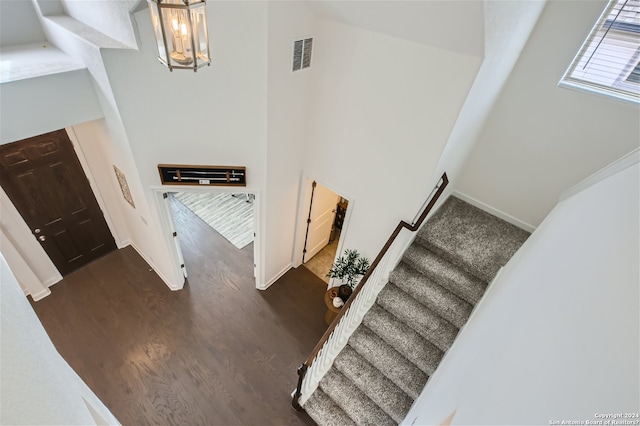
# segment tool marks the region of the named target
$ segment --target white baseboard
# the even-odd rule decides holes
[[[454,189],[452,195],[482,210],[503,220],[529,232],[533,232],[536,228],[536,227],[518,219],[506,213],[492,207],[476,199],[458,191]]]
[[[62,280],[63,277],[61,276],[55,276],[57,277],[52,277],[45,281],[43,284],[44,287],[48,288],[52,286]]]
[[[126,247],[130,245],[134,246],[135,249],[135,247],[131,239],[126,239],[124,240],[118,244],[117,245],[118,249],[121,249]],[[137,248],[136,251],[138,251]]]
[[[136,251],[148,264],[169,288],[173,291],[181,290],[184,286],[175,286],[161,273],[158,270],[152,261],[144,254],[142,250],[140,250],[131,240],[130,244]]]
[[[558,203],[605,179],[639,162],[640,160],[640,148],[639,147],[595,173],[575,185],[562,193],[559,198]]]
[[[50,290],[47,288],[45,288],[45,289],[35,294],[31,294],[33,301],[38,301],[42,299],[51,294],[51,290]]]
[[[266,290],[287,272],[292,268],[292,264],[290,263],[286,266],[271,279],[262,287],[263,286],[257,288],[260,290]]]

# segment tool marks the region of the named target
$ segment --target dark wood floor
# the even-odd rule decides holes
[[[51,288],[52,295],[32,304],[59,352],[124,425],[170,424],[175,425],[260,425],[264,424],[293,425],[314,424],[306,414],[297,412],[290,406],[290,394],[296,383],[296,368],[304,360],[326,328],[323,297],[326,284],[303,267],[290,271],[266,291],[256,291],[252,271],[252,245],[239,251],[175,200],[174,213],[190,278],[182,291],[171,292],[131,246],[110,254],[73,273]]]

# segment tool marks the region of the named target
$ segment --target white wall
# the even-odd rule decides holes
[[[40,25],[32,1],[4,0],[0,2],[0,46],[5,47],[33,43],[41,43],[45,41],[45,35]]]
[[[100,141],[100,147],[95,153],[93,168],[102,170],[104,178],[95,180],[100,191],[110,195],[106,196],[118,245],[132,244],[147,261],[153,266],[170,288],[181,288],[184,279],[178,271],[173,270],[168,248],[157,242],[161,229],[148,205],[147,196],[141,183],[136,162],[133,156],[129,140],[120,115],[105,67],[102,54],[112,49],[119,50],[125,48],[124,44],[88,26],[94,22],[85,15],[88,9],[75,10],[74,14],[80,19],[89,20],[86,24],[65,14],[61,3],[49,2],[38,2],[38,10],[46,16],[40,16],[41,22],[49,40],[71,57],[82,60],[86,65],[91,77],[90,91],[96,99],[105,121],[96,126],[90,126],[80,130],[81,145],[85,146],[95,139]],[[113,182],[106,178],[113,165],[117,166],[126,176],[136,206],[135,210],[125,202],[121,196],[113,195]],[[122,2],[115,5],[111,3],[103,3],[106,22],[116,19],[130,19],[123,12]],[[80,103],[73,103],[68,106],[80,112],[85,106]],[[122,22],[121,26],[131,26],[131,22]]]
[[[103,114],[94,93],[90,75],[84,69],[2,84],[2,95],[0,99],[0,143],[7,143],[53,131],[99,117]],[[20,272],[19,277],[26,293],[31,295],[36,299],[48,294],[47,287],[59,281],[61,276],[16,209],[4,192],[0,189],[0,251],[7,252],[11,249],[11,254],[7,254],[7,261]]]
[[[428,182],[481,62],[481,58],[452,52],[327,20],[319,20],[314,43],[312,94],[304,172],[349,200],[350,219],[343,247],[358,250],[371,259],[375,256],[400,220],[412,220],[435,183]]]
[[[489,115],[497,99],[520,55],[547,1],[503,1],[485,0],[484,5],[485,57],[454,126],[433,177],[434,183],[445,171],[452,183],[444,194],[443,199],[453,191],[463,170],[465,162],[478,138]]]
[[[265,190],[266,112],[267,73],[266,64],[267,4],[262,2],[209,2],[207,8],[212,65],[194,72],[182,71],[171,72],[158,62],[156,45],[147,9],[134,14],[140,33],[140,47],[138,51],[114,49],[101,51],[116,104],[131,151],[148,211],[141,209],[130,227],[136,245],[154,264],[161,275],[171,278],[174,269],[168,245],[159,242],[161,220],[151,187],[160,187],[157,167],[159,163],[247,166],[247,191],[261,192]]]
[[[131,243],[155,268],[171,288],[181,288],[183,278],[174,267],[169,248],[159,237],[162,231],[157,206],[150,187],[159,184],[156,165],[161,162],[195,164],[244,165],[248,167],[249,190],[259,192],[265,190],[266,110],[266,5],[260,2],[250,3],[217,2],[208,5],[214,66],[196,73],[171,73],[157,62],[155,45],[146,8],[137,15],[142,24],[141,51],[123,52],[121,43],[82,24],[73,18],[65,16],[51,16],[41,17],[48,38],[70,56],[82,59],[88,68],[95,92],[93,97],[102,110],[99,115],[89,116],[88,121],[105,114],[104,129],[89,129],[79,138],[85,141],[94,131],[101,140],[104,153],[101,164],[93,163],[106,178],[113,163],[126,174],[136,206],[134,211],[113,189],[107,179],[97,179],[108,196],[120,242]],[[82,11],[66,4],[67,11],[91,25]],[[70,103],[69,108],[76,114],[93,110],[90,106],[84,110],[82,104]],[[58,128],[78,123],[53,118]],[[194,112],[200,124],[184,125]],[[172,120],[161,118],[166,111],[172,111]],[[3,124],[3,132],[17,127]],[[61,6],[50,13],[63,13]],[[216,40],[234,41],[216,44]],[[40,9],[49,4],[39,4]],[[32,126],[31,119],[25,126]],[[45,131],[38,129],[33,134]]]
[[[469,321],[406,417],[403,424],[439,424],[455,410],[454,425],[490,424],[497,425],[551,424],[553,420],[596,421],[595,413],[638,413],[640,397],[638,385],[640,348],[639,283],[639,237],[640,171],[636,154],[635,164],[558,204],[506,266],[491,286]]]
[[[565,1],[551,0],[547,4],[522,54],[508,80],[455,186],[461,192],[536,227],[553,207],[561,192],[616,159],[632,150],[640,144],[640,106],[556,86],[558,82],[606,4],[606,0],[590,1]]]
[[[386,1],[370,0],[343,0],[341,1],[318,1],[306,2],[311,6],[318,17],[335,21],[348,25],[443,49],[473,56],[483,56],[485,49],[483,25],[483,1],[471,0],[458,0],[454,1],[442,0],[413,1],[399,0]]]
[[[102,117],[102,111],[94,93],[90,74],[84,69],[4,83],[1,85],[2,95],[0,99],[0,143],[12,142],[67,127],[82,122],[96,119]]]
[[[0,384],[0,420],[3,424],[20,425],[25,424],[74,425],[119,424],[117,420],[65,361],[56,350],[27,300],[21,292],[15,278],[1,254],[0,256],[0,300],[1,304],[0,339],[0,369],[2,373]]]
[[[106,121],[101,119],[75,125],[68,130],[76,148],[77,153],[89,178],[93,190],[106,218],[118,247],[126,246],[131,234],[128,221],[125,212],[133,209],[125,200],[120,189],[113,167],[116,163],[115,156],[115,151]]]
[[[75,19],[84,23],[118,41],[132,48],[136,48],[136,38],[129,14],[129,10],[137,3],[137,0],[93,0],[89,2],[80,0],[61,0],[62,6],[65,13]]]
[[[266,240],[265,255],[266,275],[270,282],[291,267],[297,212],[298,199],[300,188],[304,147],[307,134],[309,93],[311,79],[314,67],[292,73],[293,41],[313,36],[315,20],[306,2],[270,2],[268,12],[268,92],[267,115],[268,119],[266,163],[266,215],[265,228]]]
[[[40,244],[35,238],[27,225],[3,189],[0,187],[0,253],[4,254],[11,267],[19,273],[18,277],[26,295],[30,293],[36,300],[39,296],[48,294],[46,288],[63,278]],[[35,276],[37,281],[32,281]]]
[[[118,246],[122,247],[132,243],[126,215],[127,209],[134,210],[123,198],[112,166],[115,162],[112,142],[104,118],[76,125],[67,129],[77,155],[90,182],[93,191]],[[47,288],[59,281],[62,277],[32,233],[5,192],[0,187],[0,250],[14,271],[26,294],[30,294],[36,300],[48,294]]]

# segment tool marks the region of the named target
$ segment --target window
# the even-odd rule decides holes
[[[611,0],[560,82],[562,86],[574,87],[640,103],[640,0]]]

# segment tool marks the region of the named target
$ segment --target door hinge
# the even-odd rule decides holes
[[[172,235],[174,236],[172,237],[176,237],[177,236],[177,232],[174,231]]]
[[[183,264],[180,265],[181,268],[185,268],[185,265]]]
[[[305,249],[303,249],[303,254],[306,254],[307,250]]]
[[[312,187],[315,188],[317,184],[317,182],[315,181],[312,182]]]
[[[163,193],[163,197],[164,199],[168,198],[168,193],[164,192],[166,193]]]
[[[311,223],[311,219],[309,219],[311,218],[307,219],[307,224],[310,224]]]

